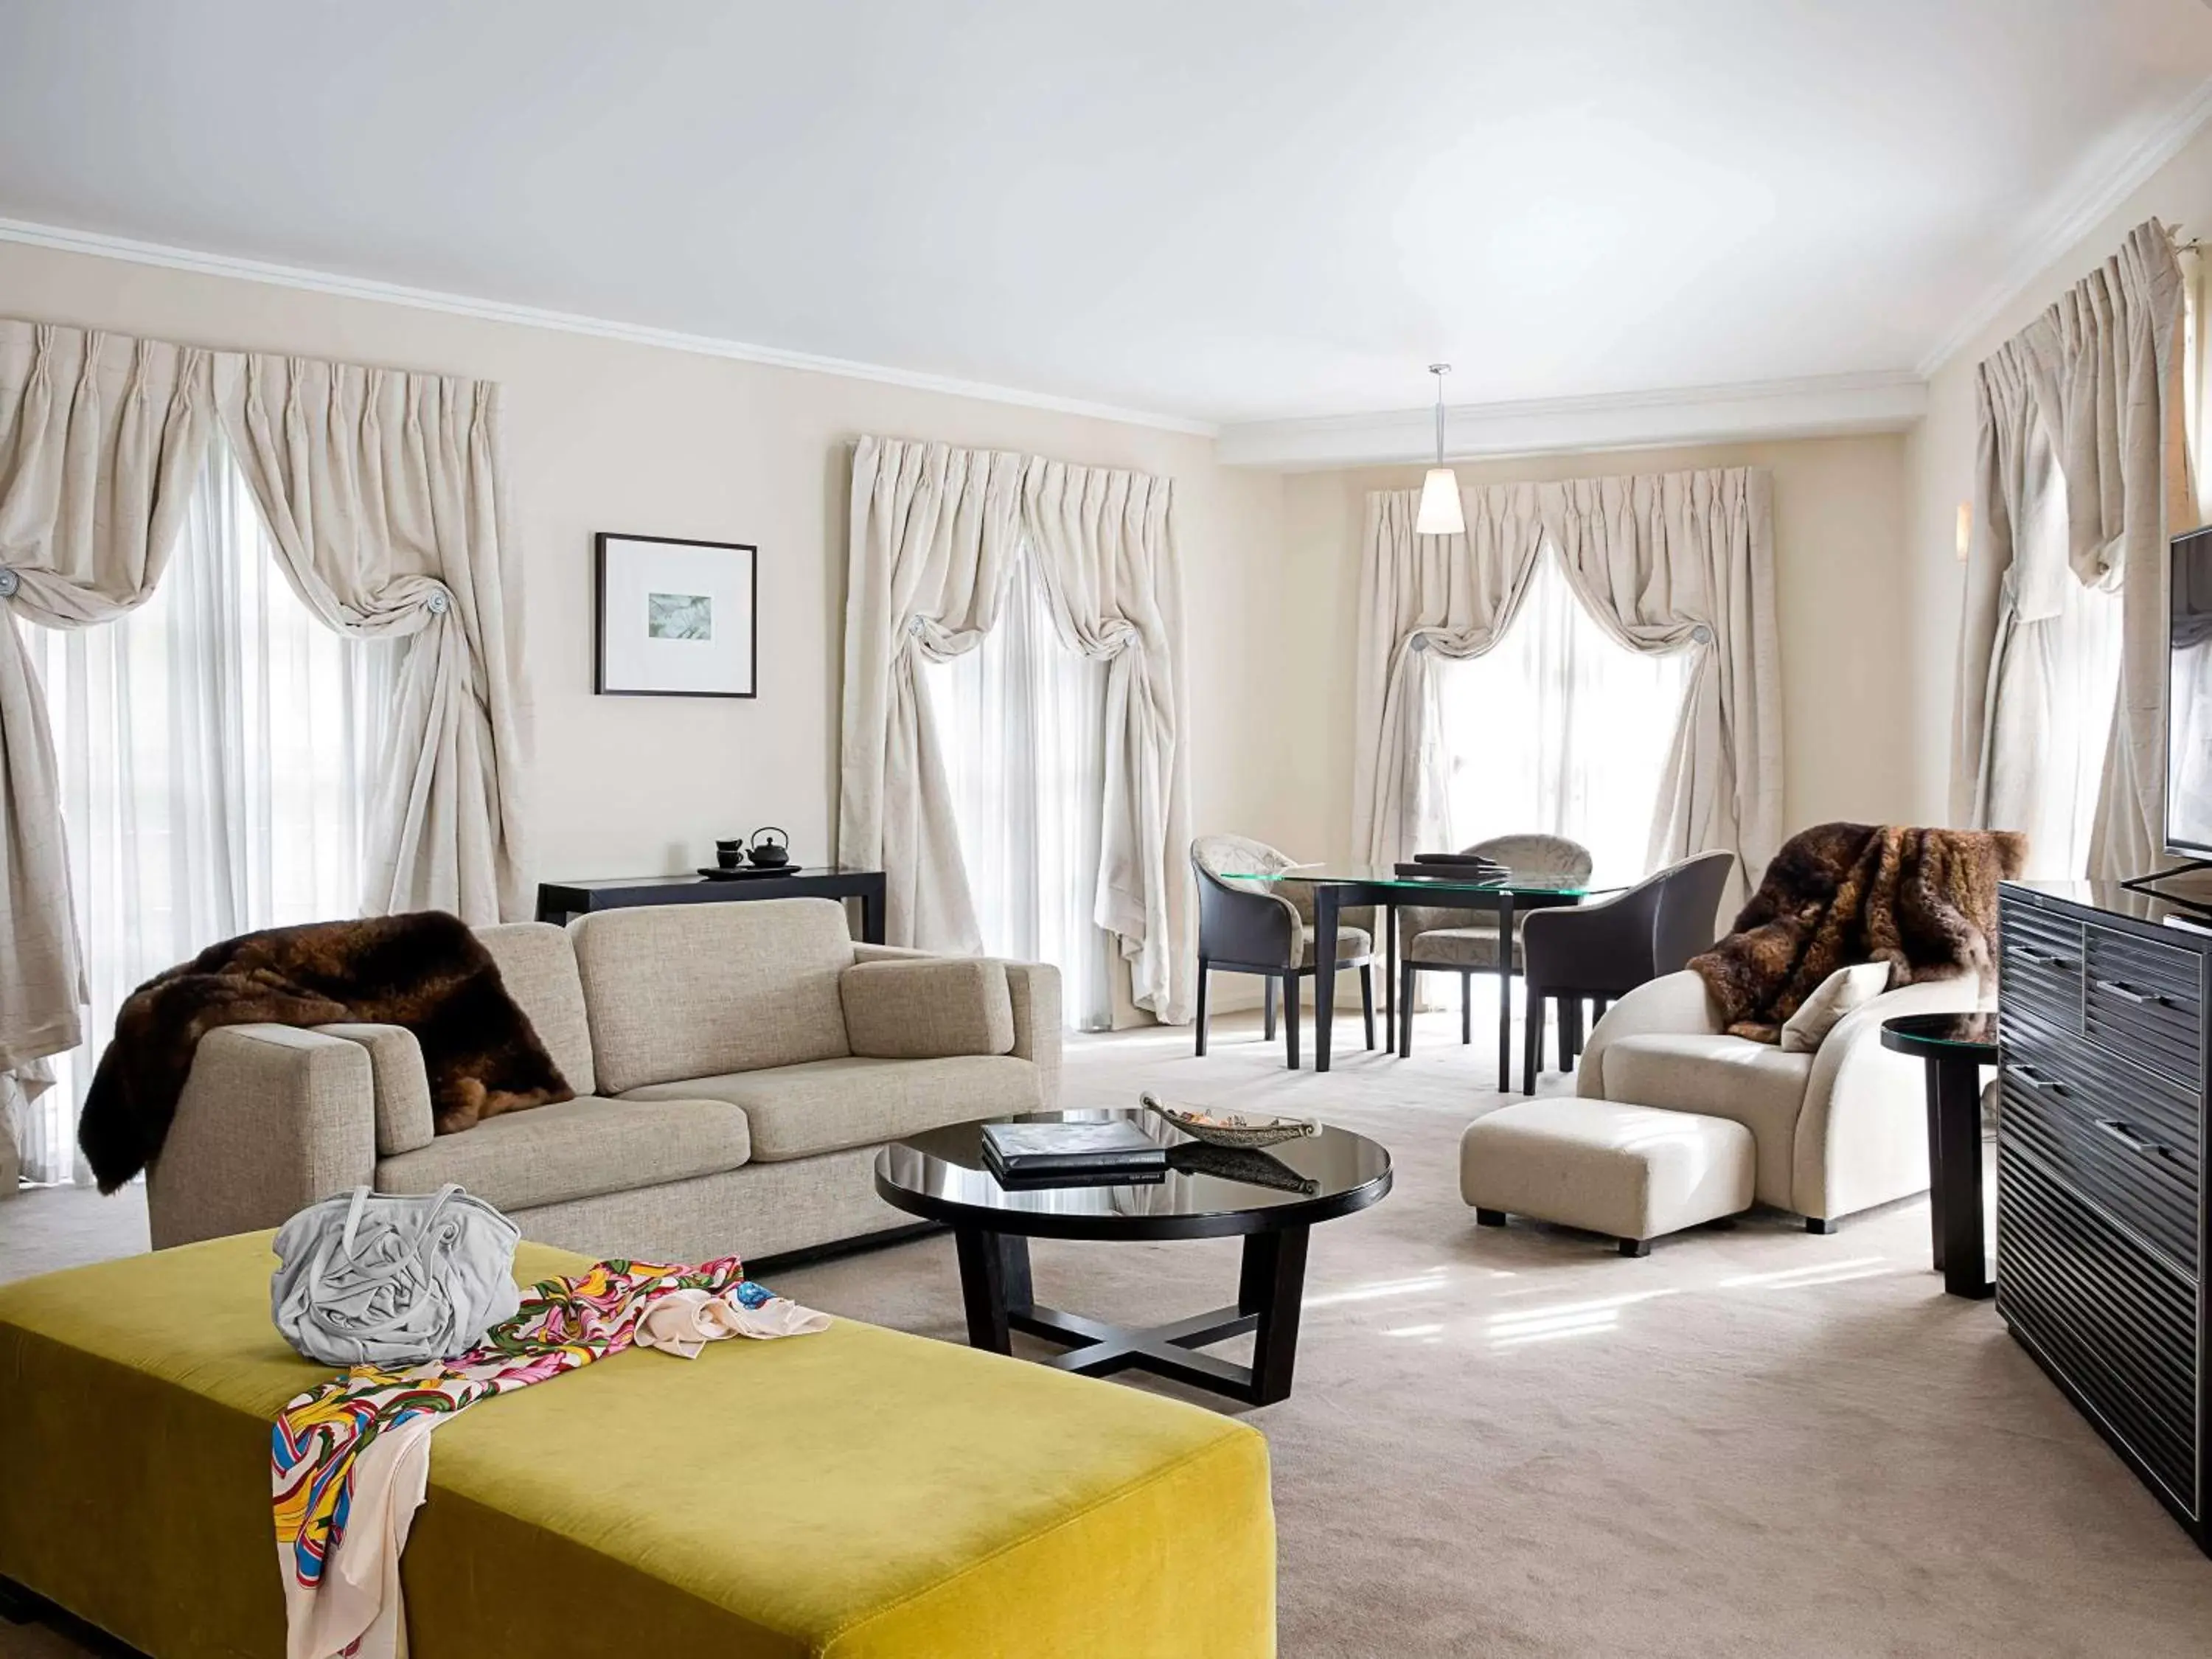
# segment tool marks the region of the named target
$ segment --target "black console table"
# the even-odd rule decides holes
[[[859,901],[861,907],[861,940],[870,944],[884,942],[885,877],[882,871],[804,866],[771,874],[724,879],[693,874],[541,883],[538,890],[537,920],[564,926],[574,915],[629,907],[812,896]]]
[[[2205,1364],[2207,1215],[2199,1175],[2208,1098],[2206,1013],[2212,1006],[2212,935],[2179,908],[2111,883],[2007,883],[2002,890],[1997,1307],[2009,1330],[2207,1552],[2212,1553],[2203,1442],[2212,1407]]]

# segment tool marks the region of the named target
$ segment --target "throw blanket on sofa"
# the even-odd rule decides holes
[[[465,923],[446,912],[427,912],[263,930],[222,942],[140,986],[124,1004],[87,1095],[78,1140],[103,1193],[112,1193],[142,1171],[161,1152],[201,1036],[221,1026],[260,1023],[309,1028],[335,1023],[388,1024],[410,1030],[421,1048],[438,1133],[455,1133],[496,1114],[573,1098],[568,1086],[523,1013],[507,994],[495,962]]]
[[[1837,968],[1867,962],[1888,962],[1893,987],[1973,973],[1987,986],[1994,981],[1998,884],[2023,869],[2027,840],[2021,834],[1832,823],[1802,831],[1782,847],[1729,936],[1687,964],[1705,980],[1730,1034],[1770,1043],[1778,1040],[1782,1025]]]
[[[705,1342],[736,1335],[766,1338],[814,1334],[830,1322],[744,1279],[739,1259],[729,1256],[692,1267],[605,1261],[575,1277],[543,1280],[523,1295],[519,1310],[459,1358],[400,1370],[361,1366],[288,1402],[271,1431],[271,1474],[276,1530],[288,1615],[288,1659],[328,1659],[340,1654],[392,1659],[404,1623],[398,1567],[413,1515],[427,1489],[429,1432],[441,1422],[479,1401],[547,1380],[637,1346],[695,1358]]]

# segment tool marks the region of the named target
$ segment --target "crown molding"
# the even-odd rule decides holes
[[[1886,373],[1448,407],[1445,420],[1447,459],[1462,460],[1529,454],[1657,447],[1759,439],[1797,438],[1907,429],[1926,412],[1927,386],[1911,373]],[[1421,461],[1433,458],[1433,407],[1360,415],[1226,424],[1216,441],[1217,459],[1226,465],[1293,471]]]
[[[1997,283],[1960,316],[1920,361],[1916,372],[1927,380],[1973,340],[2058,260],[2141,188],[2190,142],[2212,115],[2212,80],[2208,80],[2104,173],[2071,196],[2054,200],[2028,221],[2033,228]]]
[[[454,315],[791,369],[1205,437],[1216,436],[1218,427],[1210,422],[927,373],[430,289],[29,222],[0,218],[0,240]]]

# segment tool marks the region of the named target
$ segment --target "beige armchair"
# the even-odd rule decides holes
[[[1750,1129],[1756,1146],[1755,1200],[1802,1214],[1813,1232],[1832,1232],[1839,1217],[1928,1189],[1930,1179],[1923,1064],[1881,1046],[1881,1023],[1901,1014],[1972,1010],[1980,1004],[1980,987],[1972,976],[1920,983],[1888,991],[1843,1018],[1814,1053],[1796,1053],[1724,1034],[1701,976],[1685,969],[1652,981],[1614,1002],[1589,1034],[1577,1075],[1579,1096],[1733,1120]]]

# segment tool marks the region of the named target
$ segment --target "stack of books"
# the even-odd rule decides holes
[[[1418,854],[1413,860],[1400,862],[1395,866],[1395,873],[1403,878],[1453,878],[1464,880],[1500,878],[1510,874],[1507,866],[1481,854],[1447,853]]]
[[[1089,1122],[990,1123],[981,1129],[985,1161],[1003,1183],[1012,1185],[1122,1184],[1164,1180],[1167,1167],[1165,1149],[1128,1120]]]

